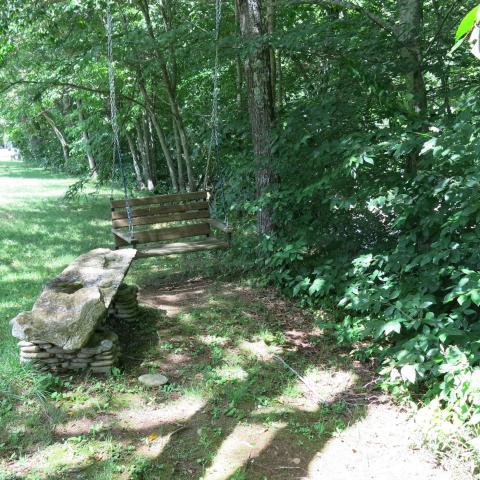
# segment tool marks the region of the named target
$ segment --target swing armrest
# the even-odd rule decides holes
[[[120,231],[116,229],[113,229],[111,230],[113,235],[119,238],[130,245],[133,244],[135,244],[135,241],[133,237],[129,233]]]
[[[215,219],[207,219],[207,221],[212,227],[217,229],[225,233],[230,234],[233,232],[233,228],[229,226],[228,226],[221,222]]]

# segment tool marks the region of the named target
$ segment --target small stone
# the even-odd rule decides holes
[[[50,348],[54,346],[50,343],[42,342],[32,342],[36,345],[43,349]]]
[[[81,351],[81,352],[77,354],[77,357],[83,359],[87,359],[92,357],[96,354],[93,352],[85,352]]]
[[[90,363],[89,359],[77,359],[79,358],[70,360],[70,363],[73,364],[83,364],[88,365]]]
[[[110,350],[113,348],[113,343],[112,341],[107,339],[108,340],[102,340],[99,347],[100,351],[103,352]]]
[[[77,358],[77,355],[75,354],[59,354],[62,356],[59,358],[69,359],[67,360],[72,360]]]
[[[301,462],[300,458],[293,458],[292,460],[292,464],[293,463],[297,465],[299,465]]]
[[[112,366],[113,364],[113,360],[104,360],[100,361],[95,361],[91,363],[91,367],[101,367]]]
[[[168,378],[163,375],[159,374],[145,374],[138,377],[138,381],[144,385],[148,387],[158,387],[164,385],[168,383]]]
[[[47,352],[41,352],[27,353],[21,352],[21,356],[22,358],[41,359],[50,358],[51,356],[51,354]]]
[[[100,353],[100,349],[97,347],[93,348],[83,348],[79,351],[78,356],[91,355],[96,355],[94,354]]]
[[[45,350],[50,353],[57,354],[63,354],[64,352],[64,350],[60,347],[54,347],[56,346],[48,348]]]
[[[55,358],[57,357],[51,357],[53,358],[48,358],[42,359],[40,363],[49,364],[54,364],[61,363],[61,359]]]
[[[21,348],[22,347],[29,347],[34,346],[36,345],[30,342],[24,341],[20,341],[16,344]]]
[[[118,357],[115,355],[97,355],[91,360],[94,361],[99,361],[114,360]]]
[[[37,353],[42,351],[43,350],[39,347],[34,345],[32,346],[24,346],[20,347],[21,352],[28,353]]]
[[[28,358],[24,358],[20,357],[20,363],[23,364],[30,364],[34,362],[34,359]]]

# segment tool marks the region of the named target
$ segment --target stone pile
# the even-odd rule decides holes
[[[118,337],[114,332],[105,329],[96,331],[86,346],[76,350],[67,350],[49,343],[43,342],[36,342],[20,341],[18,345],[20,349],[20,359],[21,363],[28,363],[40,370],[45,372],[49,371],[57,373],[65,373],[71,371],[88,370],[94,373],[108,373],[115,364],[119,353],[119,344]]]
[[[109,315],[111,319],[129,323],[134,323],[139,321],[141,317],[141,313],[138,305],[138,301],[137,297],[138,293],[138,288],[139,287],[125,284],[121,284],[115,296],[109,309]]]
[[[133,318],[138,310],[135,287],[122,286],[122,282],[136,254],[136,249],[125,249],[114,251],[107,249],[95,249],[79,257],[61,273],[47,284],[30,311],[18,314],[11,322],[13,336],[20,340],[19,344],[21,360],[45,371],[66,372],[74,370],[88,370],[98,373],[108,373],[118,357],[118,336],[105,327],[108,314],[113,300],[119,291],[124,292],[119,295],[118,307],[119,315],[129,319]]]

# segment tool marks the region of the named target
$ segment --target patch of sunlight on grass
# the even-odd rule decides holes
[[[222,443],[211,465],[206,471],[201,480],[227,480],[240,468],[246,465],[251,457],[252,450],[258,453],[267,448],[281,429],[285,428],[287,424],[282,422],[276,422],[266,429],[264,425],[256,424],[247,424],[237,425],[232,432]]]
[[[218,336],[214,335],[197,335],[197,340],[205,345],[211,346],[215,345],[218,346],[222,346],[226,345],[229,341],[230,339],[227,337]]]
[[[237,365],[225,365],[214,369],[214,374],[218,376],[221,380],[225,381],[240,380],[246,380],[248,377],[248,373],[241,367]]]

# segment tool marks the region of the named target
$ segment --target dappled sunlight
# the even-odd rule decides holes
[[[367,410],[365,417],[357,421],[329,439],[323,449],[316,454],[308,467],[308,479],[313,480],[350,480],[354,478],[364,478],[397,480],[412,479],[422,480],[427,479],[445,480],[453,478],[446,472],[434,466],[432,459],[423,452],[411,450],[411,446],[415,443],[407,416],[390,405],[370,405]]]
[[[255,358],[261,361],[271,361],[275,355],[281,354],[283,350],[282,347],[274,345],[267,345],[264,340],[257,340],[251,341],[243,340],[238,346],[238,351],[242,353]]]
[[[304,382],[300,381],[297,382],[297,387],[300,392],[307,396],[314,392],[321,398],[323,402],[328,402],[332,401],[336,398],[343,392],[349,391],[359,382],[359,375],[352,371],[333,369],[311,368],[303,375]]]
[[[179,423],[186,421],[205,406],[206,401],[198,397],[187,396],[176,401],[166,404],[154,407],[144,406],[140,409],[136,408],[128,408],[115,412],[115,417],[125,430],[132,431],[144,431],[153,430],[163,425]]]
[[[241,367],[237,365],[224,365],[224,366],[216,368],[213,372],[225,381],[239,380],[240,381],[248,379],[248,373]]]
[[[226,480],[240,468],[244,466],[250,461],[254,462],[256,457],[266,448],[269,446],[279,431],[287,425],[282,422],[276,422],[268,426],[252,423],[244,424],[236,426],[229,436],[222,443],[211,465],[202,477],[202,480]]]
[[[218,336],[214,335],[197,335],[197,340],[202,343],[208,346],[216,345],[219,346],[224,346],[228,344],[231,340],[227,337]]]

